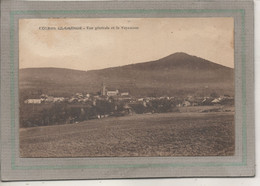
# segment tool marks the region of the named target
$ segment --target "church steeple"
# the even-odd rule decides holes
[[[101,94],[102,96],[106,96],[106,87],[104,82],[102,82],[102,87]]]

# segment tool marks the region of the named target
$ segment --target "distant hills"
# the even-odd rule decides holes
[[[189,55],[185,53],[175,53],[173,54],[158,60],[128,65],[97,70],[85,71],[56,68],[33,68],[21,69],[19,75],[19,86],[21,94],[35,94],[35,92],[39,92],[57,96],[68,96],[77,92],[90,92],[95,93],[101,90],[102,83],[104,83],[108,89],[118,89],[121,91],[129,91],[131,95],[139,97],[146,96],[181,96],[181,97],[189,95],[198,96],[207,96],[214,92],[220,95],[227,94],[233,97],[234,93],[234,69],[220,65],[198,57]]]

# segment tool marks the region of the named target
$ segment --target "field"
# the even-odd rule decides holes
[[[25,128],[20,128],[20,157],[87,157],[106,156],[110,157],[117,156],[220,156],[233,155],[235,142],[234,135],[234,112],[223,112],[197,113],[187,112],[185,113],[172,113],[135,115],[122,117],[113,117],[96,120],[91,120],[75,124],[71,124],[52,126]]]

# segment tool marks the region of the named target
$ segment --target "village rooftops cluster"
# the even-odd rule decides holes
[[[65,101],[65,98],[63,97],[59,97],[49,96],[45,94],[43,94],[39,97],[41,98],[35,99],[28,99],[24,101],[24,103],[29,104],[35,104],[48,103],[63,102]]]
[[[156,100],[167,100],[170,102],[174,102],[177,108],[178,107],[196,106],[211,105],[233,105],[234,103],[234,98],[228,95],[223,95],[225,96],[213,97],[202,97],[188,96],[184,98],[172,97],[165,96],[159,97],[148,97],[140,98],[136,99],[136,102],[143,102],[143,105],[146,107],[149,102]]]
[[[119,91],[115,91],[116,95],[108,96],[110,94],[102,95],[97,95],[86,93],[77,93],[68,98],[50,96],[42,94],[39,99],[28,99],[24,101],[25,104],[20,106],[25,106],[33,111],[28,115],[24,115],[22,118],[22,126],[38,126],[39,122],[43,125],[50,125],[60,123],[60,124],[67,123],[75,123],[92,119],[100,119],[106,117],[116,117],[137,114],[148,114],[174,112],[188,112],[189,109],[194,109],[198,112],[231,112],[234,105],[234,98],[229,96],[193,97],[195,96],[177,97],[170,97],[166,96],[158,97],[141,97],[127,96],[124,94],[120,94]],[[36,117],[41,116],[41,121]],[[36,116],[31,118],[31,114]]]
[[[219,105],[234,104],[234,98],[227,95],[219,96],[218,97],[216,93],[212,93],[211,96],[205,97],[191,96],[191,95],[184,98],[172,97],[165,96],[159,97],[137,97],[131,96],[128,91],[119,91],[118,89],[110,90],[106,87],[104,83],[102,83],[101,91],[95,94],[91,93],[76,93],[70,97],[56,97],[43,94],[37,99],[28,99],[24,101],[25,104],[29,104],[60,103],[62,102],[72,104],[86,104],[95,105],[97,100],[102,100],[111,102],[113,100],[126,103],[142,103],[145,108],[151,101],[162,100],[167,100],[177,107],[186,106],[210,105]]]
[[[121,92],[120,94],[119,90],[106,90],[105,94],[99,95],[97,95],[89,93],[83,94],[85,93],[77,93],[73,95],[70,97],[60,97],[50,96],[46,94],[42,94],[39,98],[29,99],[27,99],[23,102],[26,104],[34,104],[53,103],[59,103],[63,102],[72,103],[85,103],[90,101],[99,100],[108,100],[108,98],[113,97],[117,97],[117,99],[121,100],[126,99],[130,99],[130,95],[129,92]]]
[[[131,103],[141,103],[145,106],[151,101],[164,99],[175,103],[176,107],[188,106],[209,105],[219,105],[234,104],[234,98],[227,95],[216,97],[202,97],[188,96],[184,98],[170,97],[166,96],[158,97],[136,97],[130,96],[129,92],[121,92],[121,94],[119,90],[111,90],[103,89],[103,91],[101,91],[101,95],[96,95],[89,93],[84,94],[82,93],[77,93],[73,95],[70,97],[59,97],[49,96],[45,94],[43,94],[37,99],[28,99],[23,102],[26,104],[41,104],[60,103],[65,102],[63,103],[76,104],[81,104],[90,103],[95,105],[96,100],[102,100],[111,101],[111,99]]]

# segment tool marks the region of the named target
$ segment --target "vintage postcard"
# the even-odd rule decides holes
[[[113,178],[193,177],[254,176],[254,136],[253,25],[253,5],[251,1],[235,2],[198,2],[191,4],[187,1],[181,2],[89,2],[27,2],[3,1],[1,12],[1,31],[1,168],[2,180],[98,179]]]
[[[226,156],[235,154],[234,97],[234,18],[134,18],[80,19],[19,19],[19,61],[20,153],[20,157],[73,157],[122,156]]]

